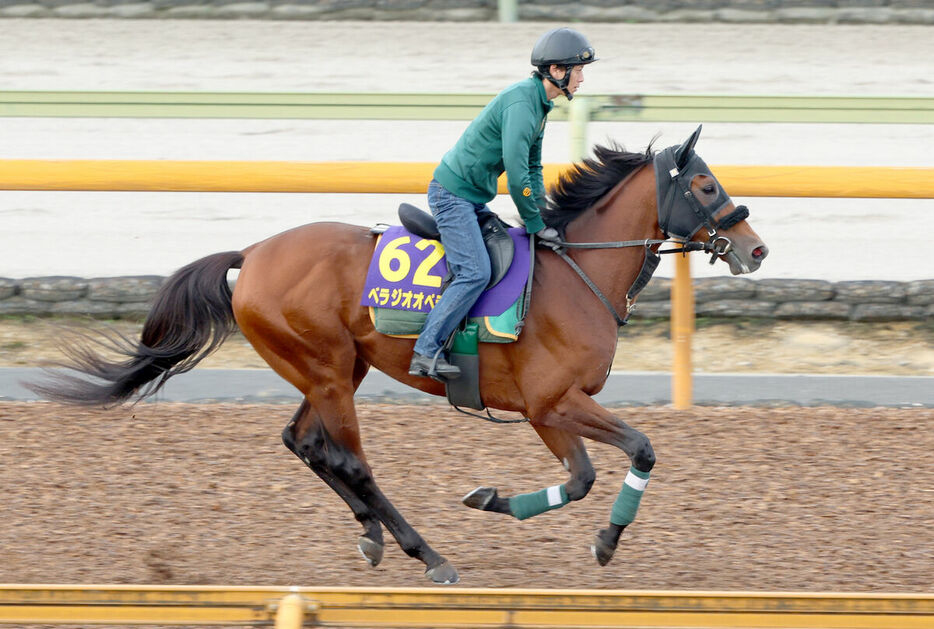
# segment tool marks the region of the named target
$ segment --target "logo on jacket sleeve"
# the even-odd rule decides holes
[[[522,191],[522,195],[525,197],[530,197],[532,193],[532,191],[529,187],[525,187]]]

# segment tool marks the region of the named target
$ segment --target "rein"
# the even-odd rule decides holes
[[[627,323],[632,300],[650,279],[658,263],[658,255],[663,254],[685,253],[693,251],[712,251],[717,256],[716,242],[683,242],[664,239],[651,239],[620,241],[578,243],[562,241],[545,241],[538,239],[539,244],[550,248],[570,266],[604,305],[615,320],[617,327],[621,327]],[[594,249],[627,248],[637,246],[644,246],[646,251],[646,260],[639,275],[627,294],[627,316],[622,318],[610,301],[574,260],[565,252],[566,248]],[[673,242],[680,244],[678,248],[655,251],[650,250],[652,246]],[[534,233],[530,238],[535,238]]]
[[[540,243],[553,249],[575,248],[586,249],[597,249],[620,248],[639,246],[644,246],[648,247],[668,243],[676,243],[683,246],[681,248],[661,250],[656,253],[660,254],[682,253],[703,250],[714,250],[713,246],[708,243],[690,241],[686,242],[667,239],[648,239],[621,241],[595,242],[579,242],[553,241],[543,241],[539,239]]]

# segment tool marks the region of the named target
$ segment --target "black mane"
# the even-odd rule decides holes
[[[625,177],[640,167],[653,160],[652,143],[647,147],[644,153],[629,153],[615,142],[608,146],[597,145],[594,149],[594,158],[585,158],[581,164],[575,164],[572,169],[560,175],[558,181],[549,191],[547,206],[542,212],[542,217],[546,225],[554,228],[563,233],[567,225],[606,194]]]

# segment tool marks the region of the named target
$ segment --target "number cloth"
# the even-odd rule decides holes
[[[415,236],[400,226],[392,226],[381,235],[370,263],[361,302],[365,306],[428,313],[440,297],[442,280],[447,274],[447,265],[440,242]],[[529,242],[522,228],[511,228],[509,232],[515,244],[515,255],[509,271],[497,285],[484,292],[471,309],[469,317],[499,316],[514,305],[524,289],[529,273]]]

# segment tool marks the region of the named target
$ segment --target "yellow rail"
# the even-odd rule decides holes
[[[396,588],[295,588],[271,587],[66,585],[0,585],[0,623],[33,624],[210,624],[243,625],[272,624],[281,600],[290,605],[289,616],[293,622],[299,618],[293,607],[298,595],[304,604],[304,626],[349,627],[565,627],[654,627],[679,628],[748,627],[865,629],[883,627],[930,629],[934,624],[934,594],[751,593],[746,592],[662,591]]]
[[[0,190],[139,191],[266,192],[341,193],[424,193],[436,163],[419,162],[327,162],[106,160],[0,160]],[[892,198],[934,198],[934,168],[795,166],[748,166],[722,165],[711,168],[732,196]],[[552,183],[569,165],[549,164],[544,167],[545,184]],[[500,181],[500,193],[507,192],[503,177]]]

